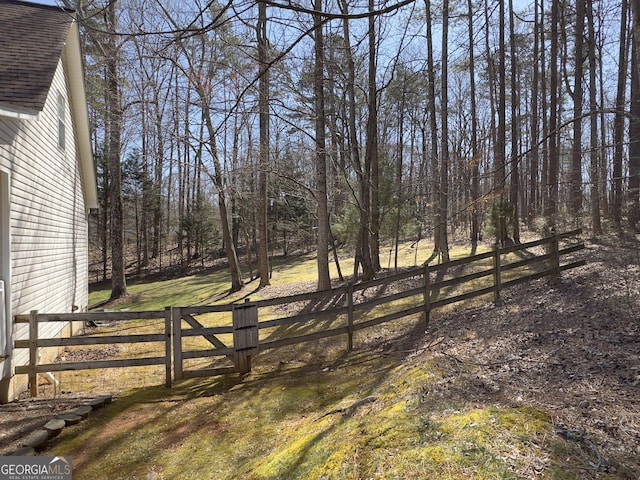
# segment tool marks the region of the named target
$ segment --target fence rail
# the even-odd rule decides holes
[[[14,344],[15,348],[29,348],[29,365],[15,367],[15,374],[27,374],[29,378],[30,393],[34,397],[38,396],[37,379],[37,374],[53,371],[86,370],[104,368],[118,368],[140,366],[165,365],[166,386],[170,388],[172,379],[170,342],[171,336],[171,312],[169,308],[162,311],[130,312],[107,312],[60,314],[40,314],[36,311],[32,311],[29,315],[15,315],[15,323],[29,323],[29,340],[16,340]],[[162,342],[165,346],[164,356],[72,362],[62,362],[50,364],[39,364],[38,348],[57,347],[88,346],[94,345],[143,343],[141,342]],[[66,323],[79,321],[92,322],[128,322],[136,320],[164,320],[164,333],[158,334],[140,334],[101,336],[75,336],[67,338],[39,338],[39,324],[46,322],[62,322]]]
[[[28,315],[16,315],[15,322],[29,324],[29,340],[15,340],[15,348],[29,348],[29,365],[15,367],[16,374],[28,374],[32,395],[37,396],[37,373],[52,371],[164,365],[167,388],[175,380],[236,372],[243,373],[250,371],[252,357],[262,351],[339,335],[347,335],[347,350],[353,349],[354,332],[409,316],[421,315],[428,324],[433,309],[491,294],[498,303],[503,289],[548,276],[555,284],[561,272],[584,265],[584,259],[561,264],[561,257],[584,250],[584,243],[576,240],[561,249],[558,242],[578,237],[580,229],[535,241],[494,250],[436,265],[426,265],[358,284],[349,284],[323,292],[312,292],[239,304],[180,307],[166,307],[164,311],[138,312],[106,312],[67,314],[40,314],[35,311]],[[164,355],[152,357],[38,364],[38,348],[134,343],[164,342]],[[79,336],[68,338],[38,338],[38,325],[43,322],[103,321],[118,322],[157,320],[165,320],[163,333],[96,336]],[[261,315],[268,316],[271,308],[285,305],[315,302],[331,305],[327,308],[306,306],[295,314],[260,321]],[[186,368],[185,361],[217,357],[228,364],[194,369]],[[368,297],[365,291],[396,284],[399,291]],[[399,302],[399,310],[382,314],[374,309]],[[547,245],[547,253],[535,256],[528,249]],[[491,285],[476,286],[472,282],[493,276]],[[289,329],[315,327],[316,331],[290,334]],[[524,258],[514,260],[507,257],[510,253]],[[463,290],[471,284],[472,290]],[[324,321],[327,325],[317,326]]]

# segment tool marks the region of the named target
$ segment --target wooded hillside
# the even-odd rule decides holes
[[[74,3],[82,28],[94,145],[100,178],[101,208],[95,220],[93,280],[112,278],[112,298],[126,294],[125,251],[135,252],[132,271],[157,270],[207,256],[226,258],[232,291],[240,289],[245,279],[260,276],[262,286],[269,284],[270,257],[304,247],[317,250],[318,290],[330,286],[328,263],[335,245],[346,246],[356,260],[353,276],[370,280],[380,268],[380,247],[392,248],[405,239],[434,242],[434,253],[446,259],[451,237],[518,243],[522,225],[547,233],[558,227],[584,226],[597,235],[605,228],[637,230],[640,217],[640,87],[639,78],[640,14],[636,2],[600,0],[555,1],[473,0],[453,2],[315,0],[311,3],[263,1],[168,3],[150,0],[92,1]],[[249,266],[242,272],[239,257]]]

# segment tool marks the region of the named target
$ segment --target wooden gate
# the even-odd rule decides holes
[[[234,373],[248,373],[251,368],[251,357],[258,353],[258,319],[257,306],[247,301],[243,304],[193,307],[174,307],[172,312],[173,322],[173,345],[174,379],[178,380],[182,379]],[[224,366],[185,369],[185,361],[216,357],[225,357],[229,362]],[[231,312],[231,320],[228,319]]]

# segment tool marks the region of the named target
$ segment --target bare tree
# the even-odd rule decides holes
[[[356,78],[355,65],[350,37],[350,18],[344,18],[342,22],[345,47],[346,67],[347,71],[346,86],[348,145],[348,151],[352,166],[357,177],[358,193],[354,200],[358,207],[359,218],[358,237],[357,235],[354,268],[354,278],[358,277],[359,266],[362,266],[362,278],[365,280],[374,278],[375,272],[371,256],[370,245],[370,190],[369,171],[362,163],[357,123],[356,86]],[[341,13],[348,16],[348,5],[346,0],[340,0]]]
[[[258,0],[258,20],[256,28],[258,51],[259,75],[259,118],[260,130],[258,183],[259,187],[258,210],[258,233],[259,237],[258,250],[258,274],[260,278],[260,288],[270,284],[269,272],[267,215],[268,199],[267,178],[269,167],[269,78],[267,55],[268,46],[267,33],[267,5],[263,2]]]
[[[538,95],[539,97],[540,47],[540,36],[539,8],[538,10],[539,1],[535,0],[534,5],[534,20],[533,59],[531,89],[530,126],[531,146],[529,152],[529,196],[527,216],[527,222],[530,227],[533,223],[533,220],[538,213],[539,209],[539,189],[538,185],[539,175],[539,134],[540,128]]]
[[[313,14],[314,28],[314,51],[315,55],[314,74],[314,89],[315,145],[316,149],[315,158],[315,171],[317,214],[317,258],[318,276],[317,289],[320,291],[329,289],[331,285],[328,255],[329,225],[327,190],[327,177],[325,108],[324,95],[324,47],[322,26],[323,24],[321,15],[317,13]],[[322,0],[315,0],[314,6],[315,12],[322,12]]]
[[[548,193],[548,202],[545,209],[545,216],[548,222],[551,226],[555,226],[557,221],[556,216],[558,212],[559,147],[559,123],[558,119],[559,101],[559,68],[558,64],[559,34],[558,30],[559,16],[559,2],[552,2],[551,16],[550,20],[551,24],[550,39],[550,57],[549,74],[550,82],[549,86],[550,90],[550,96],[549,107],[550,111],[549,128],[549,152],[547,182],[546,188]]]
[[[433,25],[430,0],[425,0],[425,11],[427,59],[427,95],[429,126],[430,134],[428,148],[426,140],[423,147],[429,154],[431,166],[431,181],[432,187],[431,202],[435,205],[434,212],[434,256],[440,254],[441,250],[440,242],[441,240],[440,230],[443,223],[440,199],[441,197],[441,179],[439,161],[438,127],[435,80],[436,75],[433,49],[434,45],[432,26]]]
[[[515,13],[513,4],[513,0],[509,0],[510,50],[511,63],[510,74],[511,106],[511,158],[510,206],[512,210],[513,234],[513,240],[516,244],[520,242],[520,227],[519,223],[520,219],[519,208],[520,172],[519,139],[518,105],[519,101],[518,80],[518,70],[516,50],[515,19]]]
[[[480,179],[479,168],[480,162],[478,146],[478,121],[476,95],[476,80],[474,44],[475,44],[474,33],[474,16],[472,0],[467,0],[469,41],[469,73],[470,95],[471,117],[471,152],[472,158],[471,203],[471,243],[476,244],[480,238],[479,211],[480,189]]]
[[[633,41],[631,59],[631,97],[629,127],[629,174],[627,198],[627,221],[630,229],[635,232],[640,231],[638,223],[640,219],[640,57],[640,6],[637,1],[631,1],[632,21],[632,37]]]
[[[587,17],[588,39],[589,78],[590,132],[590,165],[589,169],[590,177],[591,217],[592,223],[592,227],[594,234],[600,234],[602,230],[600,211],[600,190],[599,167],[601,151],[598,140],[598,119],[597,80],[596,39],[595,33],[593,7],[593,0],[586,0],[585,11]]]
[[[612,191],[611,212],[614,223],[619,227],[621,226],[623,185],[623,174],[622,169],[624,149],[623,145],[625,118],[625,106],[628,58],[627,24],[628,4],[627,0],[622,0],[621,7],[621,12],[619,45],[618,72],[616,98],[616,110],[614,122],[614,152],[612,170]]]
[[[497,114],[498,120],[494,150],[494,187],[496,199],[493,208],[493,218],[496,235],[496,243],[504,244],[508,236],[507,227],[506,180],[507,175],[506,166],[506,60],[505,9],[504,1],[500,0],[498,12],[499,19],[498,60],[497,76],[498,94]]]
[[[440,157],[440,182],[435,235],[436,237],[436,249],[438,253],[442,255],[442,261],[449,261],[449,256],[448,235],[447,231],[448,221],[449,170],[449,156],[448,109],[448,46],[449,24],[449,4],[448,0],[443,0],[442,51],[441,94],[441,123],[442,127]]]
[[[569,176],[570,177],[569,194],[569,203],[570,211],[577,223],[581,223],[582,197],[582,136],[583,88],[584,42],[585,0],[576,0],[576,18],[574,35],[575,39],[574,42],[574,77],[573,100],[573,140],[572,153]]]
[[[119,72],[117,39],[115,34],[117,30],[117,23],[116,2],[109,2],[104,12],[105,27],[108,32],[104,48],[107,75],[108,147],[108,161],[110,174],[109,195],[109,204],[111,208],[111,299],[120,298],[127,295],[127,288],[125,275],[123,214],[121,173],[121,139],[123,119],[123,112]]]
[[[368,75],[367,96],[368,110],[365,157],[365,167],[370,173],[370,180],[371,200],[369,209],[371,234],[369,239],[370,243],[369,247],[373,271],[380,271],[379,246],[380,216],[380,200],[379,188],[380,184],[379,173],[378,128],[378,116],[376,77],[377,70],[376,63],[377,53],[375,19],[373,14],[375,7],[374,0],[369,0],[368,7],[371,14],[368,18],[368,45],[369,49],[368,56]]]

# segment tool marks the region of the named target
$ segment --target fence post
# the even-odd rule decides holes
[[[251,357],[254,353],[258,353],[259,345],[258,316],[257,304],[249,304],[247,299],[243,305],[234,306],[232,314],[233,324],[234,362],[236,370],[241,374],[245,374],[251,371]]]
[[[425,317],[425,321],[427,328],[430,321],[430,273],[429,264],[425,262],[423,276],[424,277],[423,281],[424,285],[424,297]]]
[[[501,257],[500,246],[496,245],[494,249],[493,255],[494,279],[494,304],[500,304],[501,282]]]
[[[559,246],[558,234],[554,232],[551,239],[552,268],[551,281],[551,285],[557,285],[559,277],[560,269]]]
[[[353,291],[353,284],[349,281],[347,292],[347,316],[348,338],[348,351],[351,351],[353,348],[353,328],[354,314]]]
[[[38,366],[38,311],[33,309],[30,313],[29,326],[29,369],[28,378],[30,389],[30,393],[33,398],[38,397],[37,364]]]
[[[173,357],[174,379],[180,381],[183,377],[182,345],[181,334],[181,311],[180,307],[172,307],[173,331]]]
[[[166,388],[171,388],[172,384],[172,373],[171,366],[172,350],[171,346],[172,338],[171,332],[172,326],[172,307],[165,307],[165,375],[165,384]]]

